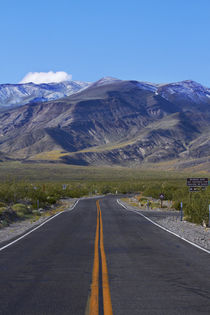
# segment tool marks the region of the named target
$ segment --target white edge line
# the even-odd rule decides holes
[[[140,215],[153,224],[164,230],[173,235],[181,239],[190,244],[207,253],[210,254],[210,251],[190,241],[179,235],[174,232],[171,231],[155,222],[144,215],[136,210],[133,210],[129,209],[117,199],[117,203],[127,210],[128,211],[134,212],[139,215]]]
[[[71,210],[66,210],[58,213],[48,219],[33,229],[26,233],[20,237],[16,239],[8,244],[0,248],[0,252],[1,251],[12,245],[22,239],[30,234],[41,227],[42,226],[50,221],[61,214],[68,211],[72,211],[76,206],[79,201],[78,199],[74,205],[69,209]]]

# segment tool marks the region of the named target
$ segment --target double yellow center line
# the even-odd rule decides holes
[[[91,291],[89,311],[89,315],[99,315],[99,308],[102,308],[102,312],[104,315],[113,315],[112,308],[110,291],[108,277],[108,272],[104,247],[103,238],[103,229],[102,216],[99,201],[96,202],[97,208],[97,223],[95,240],[94,255],[94,260],[92,278]],[[100,305],[100,300],[99,296],[100,286],[102,291],[103,303],[102,307]],[[102,275],[101,279],[102,285],[100,282],[100,274]]]

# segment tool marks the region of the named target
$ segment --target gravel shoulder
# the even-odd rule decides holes
[[[6,227],[0,229],[0,244],[13,239],[17,237],[34,228],[50,218],[50,217],[54,215],[55,213],[53,215],[49,216],[50,215],[47,216],[43,214],[38,220],[34,221],[30,219],[26,220],[20,221],[15,222]],[[75,203],[77,199],[68,199],[70,200],[65,200],[65,208],[61,211],[67,210]]]
[[[140,212],[150,219],[162,226],[182,237],[210,251],[210,228],[204,228],[203,226],[194,224],[189,222],[180,220],[180,215],[179,211],[171,210],[164,210],[158,209],[154,210],[140,209],[138,207],[132,206],[127,202],[120,200],[122,204],[124,204],[127,208],[132,210],[136,210]]]

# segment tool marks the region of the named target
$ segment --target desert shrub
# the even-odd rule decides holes
[[[102,186],[101,193],[103,194],[107,194],[112,192],[111,186],[107,185],[106,184],[103,188]]]
[[[18,214],[27,214],[31,213],[31,207],[30,209],[27,205],[18,203],[19,204],[15,204],[12,206],[12,210],[16,212]]]
[[[5,211],[6,211],[7,208],[5,207],[0,207],[0,215]]]
[[[37,216],[41,216],[41,214],[39,210],[32,210],[32,213],[36,215]]]
[[[181,208],[181,202],[179,200],[175,200],[173,203],[173,207],[177,210],[180,210]]]
[[[150,196],[154,198],[158,199],[160,194],[162,191],[160,185],[147,185],[144,190],[144,195],[150,197]]]
[[[142,197],[138,199],[140,200],[138,201],[143,202],[147,202],[147,198]]]
[[[154,208],[160,208],[160,203],[156,203],[152,202],[151,205],[152,210]]]
[[[164,185],[163,189],[162,189],[165,196],[166,201],[167,200],[171,200],[173,199],[173,195],[177,189],[177,187],[170,185],[166,184],[168,185]]]
[[[194,193],[193,193],[189,199],[183,203],[183,206],[184,214],[187,219],[188,220],[194,223],[201,224],[202,224],[204,220],[207,224],[209,215],[208,210],[208,205],[210,201],[210,199],[207,193],[203,192],[198,192]]]
[[[0,227],[7,227],[9,224],[7,220],[2,220],[0,224]]]
[[[55,204],[57,202],[57,198],[54,196],[48,196],[47,198],[47,202],[50,204]]]

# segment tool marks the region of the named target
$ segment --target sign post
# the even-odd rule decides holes
[[[165,197],[165,196],[162,192],[159,196],[159,197],[161,201],[161,209],[163,205],[163,201]]]
[[[209,221],[208,226],[210,229],[210,203],[209,206]]]
[[[180,219],[182,222],[183,218],[183,204],[181,201],[180,206]]]

